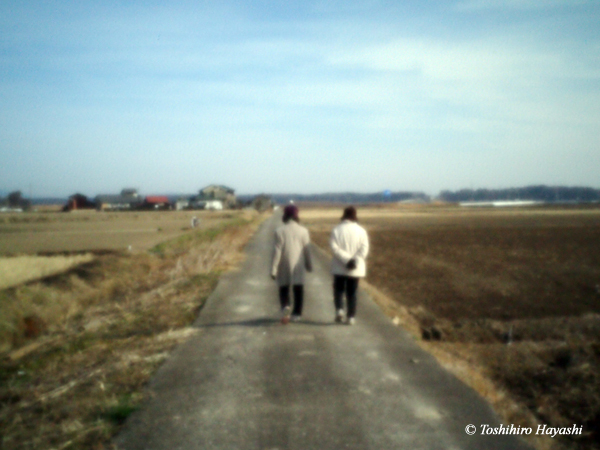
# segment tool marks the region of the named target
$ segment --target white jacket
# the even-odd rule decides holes
[[[331,267],[332,274],[337,275],[344,275],[354,277],[366,277],[366,263],[365,261],[369,251],[369,242],[366,230],[355,222],[348,220],[344,220],[332,230],[330,241],[330,246],[334,256]],[[355,269],[351,270],[347,269],[346,265],[351,259],[355,259],[357,265]]]

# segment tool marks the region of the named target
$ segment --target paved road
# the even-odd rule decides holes
[[[277,288],[268,273],[274,227],[280,223],[277,215],[262,226],[247,248],[248,256],[241,270],[224,275],[195,324],[201,331],[176,350],[158,372],[149,386],[153,396],[129,421],[115,442],[119,450],[236,449],[276,450],[298,449],[375,449],[516,450],[529,448],[513,436],[482,436],[480,424],[498,424],[498,420],[484,401],[444,370],[415,344],[410,336],[390,322],[364,292],[360,292],[356,326],[335,325],[328,261],[316,253],[315,273],[309,274],[306,287],[304,321],[298,324],[281,325],[278,320]],[[464,432],[468,424],[477,425],[477,435],[469,436]]]

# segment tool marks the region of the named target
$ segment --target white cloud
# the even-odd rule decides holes
[[[597,56],[593,55],[596,46],[590,45],[583,60],[587,62],[583,65],[579,59],[582,55],[570,56],[570,49],[566,47],[559,49],[532,46],[516,37],[500,40],[491,39],[460,43],[419,39],[400,39],[389,43],[354,49],[332,56],[329,63],[335,66],[366,70],[375,73],[387,73],[389,79],[395,78],[396,87],[392,92],[402,92],[402,83],[410,83],[410,89],[418,89],[418,94],[411,99],[407,91],[403,92],[403,99],[424,101],[429,100],[446,101],[455,106],[476,105],[480,108],[508,107],[512,104],[522,105],[531,102],[546,107],[549,101],[561,95],[570,96],[568,87],[586,79],[596,83],[600,81],[600,67]],[[381,95],[390,95],[389,89],[383,89]]]
[[[561,55],[529,49],[522,44],[518,45],[490,40],[464,43],[439,40],[411,39],[401,39],[388,43],[349,51],[339,56],[333,56],[330,62],[335,65],[346,65],[350,67],[360,67],[376,71],[414,72],[421,73],[425,78],[436,81],[456,81],[469,82],[481,80],[493,80],[528,77],[538,74],[563,72],[567,69]]]
[[[497,9],[527,10],[546,9],[560,7],[569,7],[594,4],[594,0],[464,0],[457,3],[456,8],[463,11],[471,11]]]

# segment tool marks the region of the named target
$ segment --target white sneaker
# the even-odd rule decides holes
[[[347,320],[347,324],[350,325],[354,325],[355,323],[355,318],[353,317],[349,317]]]
[[[344,311],[343,309],[339,309],[336,314],[335,321],[337,323],[342,323],[344,319]]]
[[[286,324],[290,321],[291,308],[288,304],[288,306],[284,307],[281,312],[282,313],[281,322],[281,323]]]
[[[292,315],[291,317],[291,321],[294,322],[300,322],[301,320],[301,316],[297,315]]]

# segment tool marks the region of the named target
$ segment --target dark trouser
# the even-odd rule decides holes
[[[303,285],[293,285],[294,305],[292,315],[300,316],[302,315],[303,301],[303,291],[304,293]],[[282,310],[285,307],[290,305],[289,285],[285,286],[280,286],[279,291],[279,297]]]
[[[347,318],[355,317],[357,304],[357,290],[359,282],[359,278],[340,275],[334,275],[334,302],[336,310],[343,309],[343,295],[346,294],[347,306]]]

